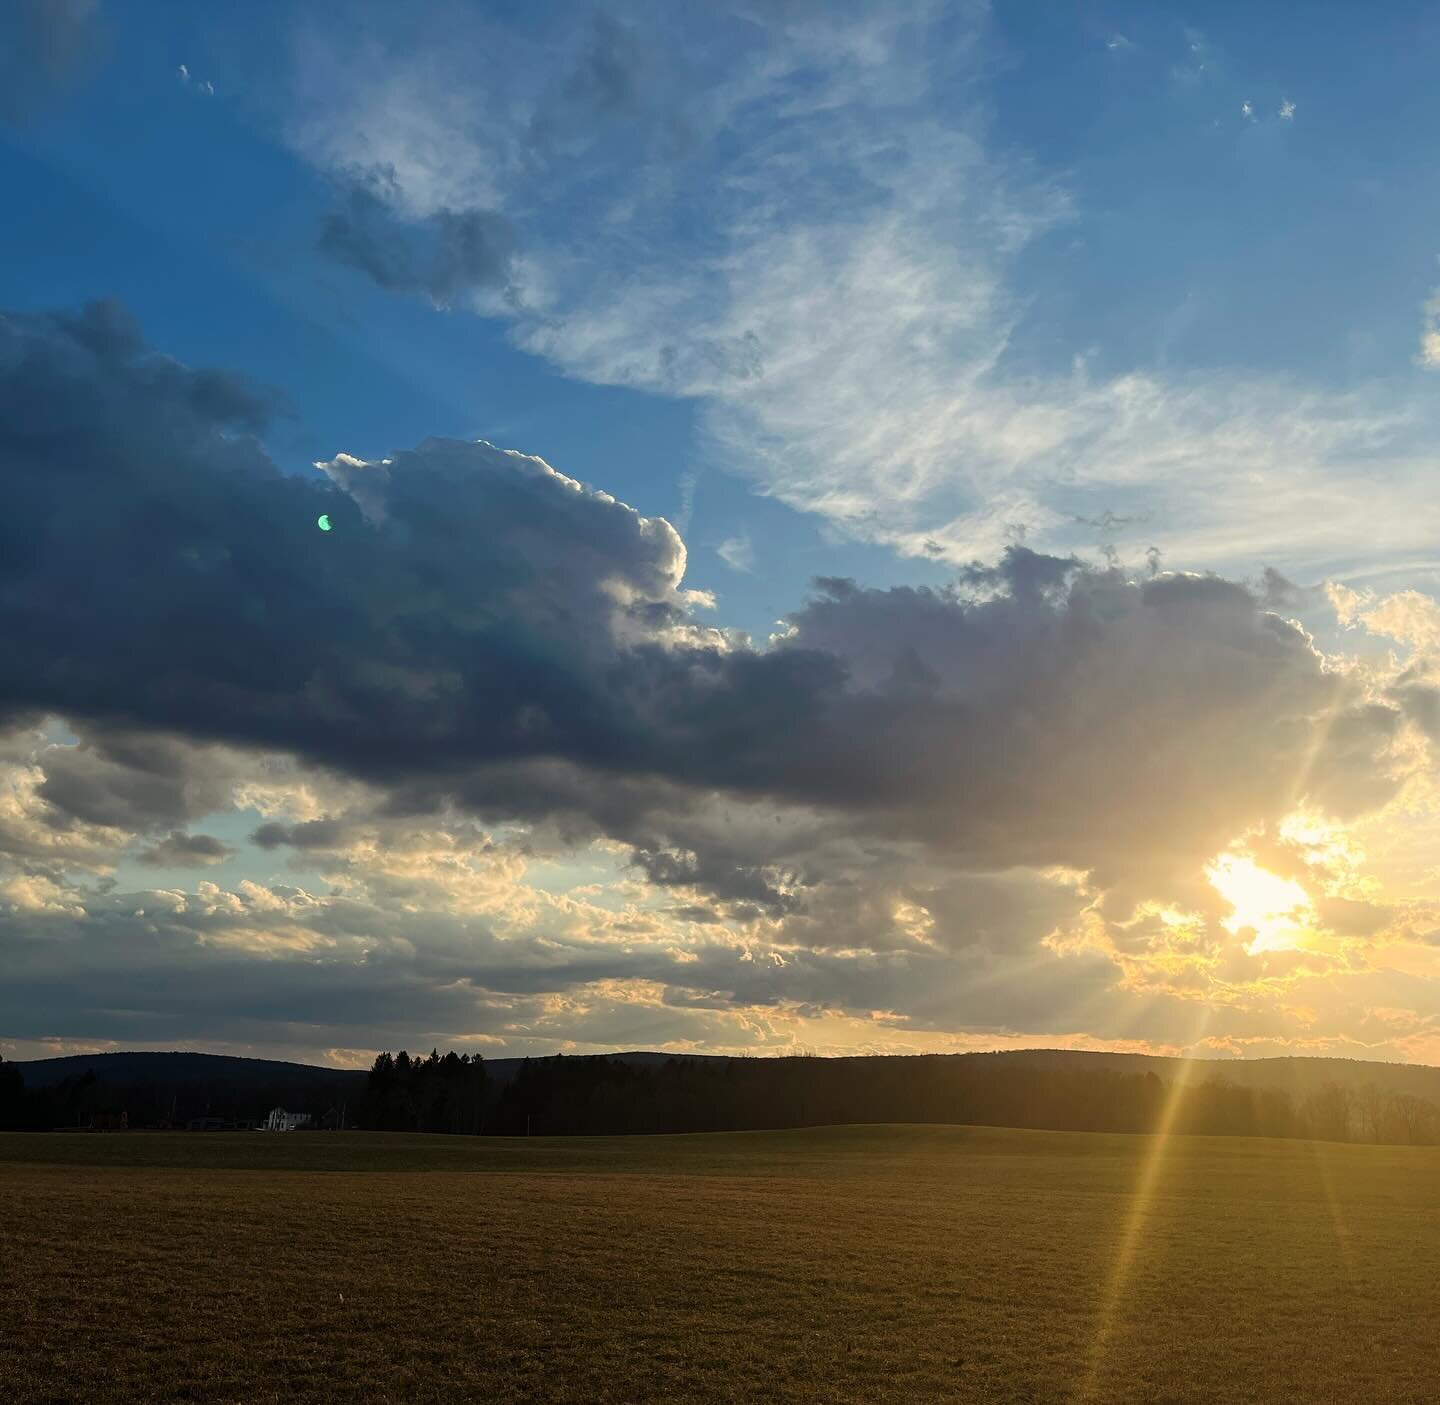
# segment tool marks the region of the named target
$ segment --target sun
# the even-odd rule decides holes
[[[1209,882],[1232,907],[1232,915],[1221,924],[1234,936],[1247,928],[1256,933],[1245,949],[1251,954],[1299,948],[1315,917],[1309,895],[1300,884],[1265,870],[1248,857],[1224,853],[1207,866],[1206,873]]]

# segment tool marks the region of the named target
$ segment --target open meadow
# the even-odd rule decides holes
[[[632,1402],[811,1401],[1432,1401],[1440,1396],[1440,1150],[1222,1138],[1148,1137],[937,1126],[867,1126],[760,1134],[513,1140],[365,1134],[0,1135],[0,1398],[17,1405],[76,1401]]]

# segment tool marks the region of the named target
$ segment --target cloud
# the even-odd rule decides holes
[[[1287,99],[1283,100],[1278,111],[1278,115],[1281,120],[1290,121],[1294,119],[1296,108],[1296,103]]]
[[[753,569],[754,559],[753,548],[747,533],[725,539],[716,549],[716,554],[729,566],[740,573],[749,572]]]
[[[1359,629],[1402,646],[1407,654],[1384,684],[1383,695],[1388,702],[1399,708],[1431,742],[1440,742],[1440,602],[1412,588],[1381,597],[1331,582],[1325,590],[1341,624],[1347,629]]]
[[[77,738],[73,745],[48,747],[39,759],[45,773],[36,794],[57,814],[86,825],[138,832],[182,824],[227,805],[234,784],[241,773],[241,759],[222,748],[195,743],[179,737],[76,719]]]
[[[51,103],[78,78],[99,48],[97,0],[10,0],[0,11],[0,121],[18,124],[33,117]]]
[[[204,867],[222,863],[234,855],[234,850],[212,836],[201,834],[190,834],[180,830],[172,830],[164,839],[137,854],[137,861],[151,867]]]
[[[193,78],[188,66],[183,63],[178,66],[177,75],[182,85],[206,96],[213,96],[215,91],[213,83],[208,80],[201,80]]]
[[[593,666],[628,634],[658,642],[685,629],[697,596],[680,589],[686,551],[672,528],[577,484],[538,460],[484,446],[433,441],[388,465],[341,458],[327,466],[334,476],[285,477],[269,462],[255,438],[274,402],[224,373],[189,370],[150,352],[118,309],[97,305],[78,317],[9,317],[0,322],[0,446],[11,487],[10,510],[0,528],[7,615],[31,642],[6,651],[4,693],[92,718],[169,715],[171,730],[292,746],[307,729],[339,740],[379,696],[407,697],[422,735],[442,714],[510,756],[510,737],[528,736],[533,750],[553,748],[559,733],[590,734],[596,747],[625,746],[634,723],[611,710],[620,700],[584,695],[600,672]],[[44,639],[83,625],[91,633],[79,669],[28,668],[53,652]],[[65,602],[75,579],[105,580],[78,617]],[[378,493],[385,520],[368,522],[359,502]],[[57,495],[63,481],[87,506],[79,516]],[[312,524],[327,510],[337,530],[322,538]],[[123,659],[136,683],[116,695]]]
[[[1,923],[8,1029],[17,1036],[167,1037],[214,1019],[208,1038],[294,1043],[300,1025],[325,1028],[325,1046],[365,1047],[367,1020],[380,1035],[466,1031],[509,1040],[626,1039],[625,1009],[673,1039],[772,1048],[804,1027],[851,1041],[948,1038],[958,1023],[1025,1029],[1135,1030],[1136,998],[1196,1000],[1222,979],[1167,956],[1157,910],[1191,912],[1214,944],[1226,911],[1205,866],[1243,836],[1258,845],[1302,805],[1339,819],[1376,813],[1424,767],[1416,711],[1385,676],[1333,666],[1304,632],[1243,585],[1214,576],[1125,572],[1014,545],[935,590],[822,579],[764,650],[703,620],[710,601],[685,587],[686,546],[674,529],[526,454],[437,439],[371,462],[340,453],[317,473],[281,474],[259,442],[278,398],[223,372],[188,368],[152,350],[118,307],[0,317],[0,457],[11,508],[0,524],[0,693],[16,719],[2,750],[15,778],[0,823],[11,922]],[[294,863],[305,881],[124,894],[102,877],[138,839],[143,863],[225,858],[209,817],[242,809],[268,865]],[[1283,959],[1216,947],[1227,992],[1246,987]],[[570,865],[601,875],[599,895],[580,894],[544,873]],[[1277,1028],[1252,999],[1228,1028],[1238,1038]],[[52,743],[35,719],[64,716],[71,739]],[[1273,981],[1306,978],[1295,957]]]
[[[422,293],[438,306],[447,307],[463,296],[506,284],[512,255],[510,225],[502,218],[489,212],[440,209],[414,221],[400,218],[370,190],[352,187],[343,205],[325,216],[317,243],[327,256],[369,277],[378,286],[389,291]]]
[[[1386,636],[1423,653],[1440,656],[1440,603],[1419,591],[1407,589],[1379,598],[1369,592],[1360,592],[1332,583],[1328,593],[1343,625],[1359,623],[1372,633]]]
[[[417,905],[317,896],[300,888],[243,882],[228,890],[202,881],[195,892],[82,893],[55,883],[0,884],[9,913],[0,930],[7,980],[0,988],[0,1023],[11,1038],[207,1044],[310,1055],[326,1048],[475,1043],[488,1054],[644,1046],[766,1053],[802,1046],[832,1052],[992,1047],[1042,1034],[1059,1043],[1126,1040],[1165,1048],[1196,1021],[1172,975],[1142,990],[1116,986],[1116,960],[1132,972],[1174,970],[1174,953],[1138,949],[1134,935],[1118,954],[1083,948],[1060,953],[1029,938],[1073,919],[1074,886],[1031,873],[948,881],[934,901],[936,926],[972,935],[944,946],[873,953],[769,946],[727,934],[685,936],[683,926],[647,921],[639,908],[613,915],[573,902],[541,904],[539,922],[513,931],[490,919]],[[1320,1048],[1345,1040],[1277,1006],[1273,990],[1247,995],[1232,984],[1207,1025],[1215,1039],[1285,1044],[1301,1036]],[[1434,1001],[1417,988],[1384,990],[1378,972],[1354,998],[1378,997],[1414,1022]],[[1370,1044],[1394,1050],[1393,1034],[1376,1033]],[[1277,961],[1242,954],[1256,973]],[[557,928],[556,916],[579,919]]]
[[[11,860],[58,867],[62,862],[74,867],[105,869],[129,838],[129,832],[109,826],[87,824],[56,809],[39,793],[46,779],[44,764],[51,747],[40,717],[18,719],[0,733],[0,854]]]
[[[278,749],[414,796],[462,795],[469,806],[576,812],[629,840],[620,808],[669,807],[669,792],[718,790],[853,814],[985,863],[1112,868],[1159,863],[1158,843],[1201,861],[1240,828],[1298,799],[1297,787],[1339,796],[1315,737],[1354,716],[1339,774],[1371,765],[1387,786],[1385,717],[1329,671],[1301,631],[1265,612],[1247,589],[1212,577],[1159,575],[1141,582],[1013,546],[996,566],[968,569],[952,591],[864,590],[847,581],[822,582],[775,649],[758,652],[695,617],[709,601],[683,587],[687,551],[677,532],[527,456],[476,443],[432,440],[376,463],[338,455],[321,478],[280,475],[252,436],[268,402],[224,373],[191,370],[151,353],[116,309],[95,308],[80,317],[15,316],[0,322],[0,441],[13,507],[0,619],[12,644],[0,666],[4,696],[102,730],[46,776],[47,797],[90,824],[141,814],[174,827],[197,813],[191,751],[208,743]],[[590,771],[625,783],[600,797],[580,777]],[[187,743],[131,738],[123,727],[183,735]],[[62,662],[46,642],[63,634],[77,645]],[[312,527],[321,510],[337,525],[323,538]]]

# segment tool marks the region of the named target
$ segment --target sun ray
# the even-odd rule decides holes
[[[1156,1190],[1169,1153],[1175,1122],[1196,1067],[1194,1059],[1182,1059],[1170,1086],[1155,1131],[1149,1138],[1123,1227],[1101,1297],[1099,1316],[1087,1363],[1076,1397],[1080,1403],[1104,1398],[1097,1393],[1122,1306],[1132,1282],[1142,1240],[1147,1227]],[[1210,1012],[1203,1008],[1191,1045],[1203,1036]]]
[[[1350,1232],[1339,1197],[1336,1192],[1328,1161],[1329,1151],[1328,1145],[1310,1137],[1306,1142],[1310,1150],[1332,1224],[1338,1252],[1347,1281],[1354,1282],[1354,1263],[1350,1240]]]
[[[1336,689],[1333,698],[1316,719],[1311,735],[1296,771],[1289,804],[1292,810],[1302,804],[1306,797],[1310,780],[1319,757],[1326,744],[1343,708],[1343,698],[1340,690]]]

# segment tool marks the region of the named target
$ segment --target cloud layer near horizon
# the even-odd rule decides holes
[[[1379,899],[1363,930],[1306,953],[1247,953],[1205,865],[1238,841],[1342,900],[1345,874],[1283,828],[1300,811],[1325,824],[1364,820],[1427,775],[1428,676],[1337,664],[1248,587],[1212,576],[1125,574],[1015,547],[935,591],[822,580],[765,648],[708,622],[708,599],[684,588],[685,546],[676,531],[528,456],[480,443],[432,440],[373,464],[340,454],[315,473],[282,473],[262,445],[277,398],[225,372],[190,369],[150,349],[124,310],[100,303],[80,313],[0,317],[0,449],[11,509],[0,525],[0,695],[9,711],[0,947],[7,967],[0,1030],[20,1039],[212,1039],[316,1050],[415,1034],[539,1047],[552,1040],[782,1048],[801,1028],[835,1046],[917,1047],[967,1033],[1163,1040],[1204,1008],[1212,1037],[1295,1038],[1307,983],[1381,981],[1362,956],[1377,932],[1415,929],[1420,916]],[[125,890],[112,876],[126,861],[172,870],[227,864],[236,844],[213,817],[250,815],[250,848],[307,879]],[[1374,608],[1375,629],[1411,627]]]

